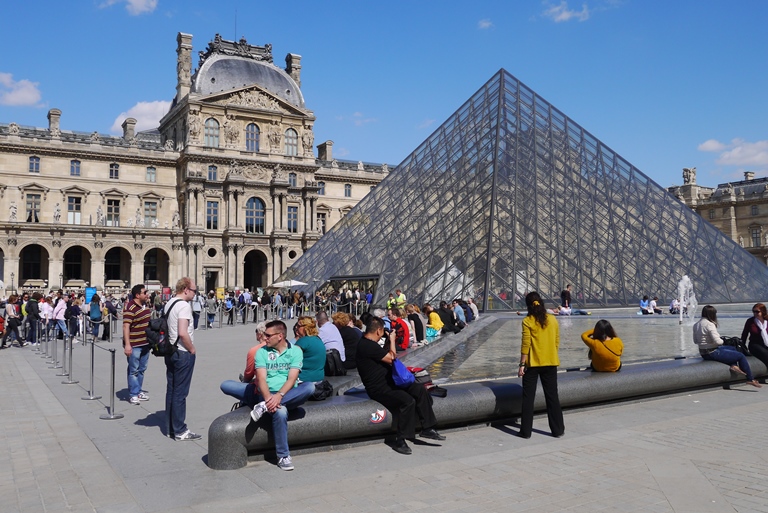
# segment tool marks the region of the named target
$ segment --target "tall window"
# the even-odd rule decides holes
[[[325,213],[317,213],[317,224],[319,231],[323,234],[327,233],[326,232],[327,222],[327,214]]]
[[[208,168],[208,180],[211,181],[217,181],[217,167],[214,165],[210,165]]]
[[[252,123],[246,126],[246,151],[255,152],[259,152],[259,143],[260,131],[257,125]]]
[[[144,219],[145,227],[151,227],[153,221],[157,219],[158,211],[158,203],[155,201],[146,201],[144,204]]]
[[[146,169],[146,181],[149,182],[155,183],[156,181],[156,168],[152,166],[148,166]]]
[[[218,211],[219,203],[216,201],[207,201],[206,218],[206,225],[207,229],[212,230],[218,230]]]
[[[318,195],[325,195],[325,182],[321,181],[319,182],[318,183]]]
[[[761,232],[760,228],[751,228],[752,247],[758,248],[756,247],[761,247],[762,243],[761,238]]]
[[[208,118],[205,123],[204,132],[204,146],[218,148],[219,146],[219,123],[213,118]]]
[[[71,160],[70,163],[70,176],[80,176],[80,161],[76,160]]]
[[[290,128],[285,132],[285,152],[287,156],[298,156],[298,133],[294,129]]]
[[[298,232],[298,206],[288,206],[287,228],[289,232],[296,233]]]
[[[120,210],[120,199],[107,199],[106,226],[114,226],[116,227],[120,226],[119,218]]]
[[[81,197],[75,196],[69,196],[67,199],[67,220],[68,224],[81,224]]]
[[[347,197],[351,197],[352,195],[352,188],[351,184],[345,184],[344,187],[344,196]]]
[[[266,213],[264,204],[259,198],[251,197],[246,201],[245,226],[246,233],[263,234],[265,233],[265,223]]]
[[[41,200],[41,194],[26,194],[26,222],[31,223],[39,223],[39,216]]]
[[[710,209],[709,212],[709,219],[711,220],[715,218],[715,211],[714,209]]]
[[[752,205],[751,208],[751,214],[752,216],[756,216],[759,215],[759,209],[758,205]]]
[[[297,185],[297,177],[296,173],[289,173],[288,180],[289,178],[289,186],[292,187],[296,187]]]
[[[115,163],[111,163],[109,167],[109,178],[112,179],[119,179],[119,164]]]
[[[29,172],[32,173],[39,173],[40,171],[40,158],[35,156],[31,157],[29,157]]]

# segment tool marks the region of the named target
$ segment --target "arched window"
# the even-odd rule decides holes
[[[218,177],[217,176],[217,167],[214,165],[209,165],[208,170],[208,180],[211,181],[217,181]]]
[[[32,156],[34,157],[29,157],[29,172],[32,173],[39,173],[40,171],[40,158],[36,156]]]
[[[298,133],[294,129],[290,128],[285,132],[285,152],[287,156],[298,156]]]
[[[318,183],[318,195],[325,195],[325,182],[321,181],[319,182]]]
[[[351,194],[352,188],[351,184],[345,184],[344,187],[344,196],[347,197],[351,197],[352,193]]]
[[[70,163],[70,176],[80,176],[80,164],[81,164],[79,160],[71,160]]]
[[[259,152],[259,143],[260,131],[257,125],[253,123],[246,126],[246,151],[253,152]]]
[[[288,179],[289,181],[289,186],[292,187],[296,187],[297,185],[297,177],[296,173],[291,172],[293,173],[289,173]]]
[[[213,118],[209,118],[205,121],[204,136],[204,146],[218,148],[219,146],[219,123]]]
[[[265,226],[266,210],[263,202],[259,198],[251,197],[246,201],[245,228],[246,233],[263,234],[265,233]]]

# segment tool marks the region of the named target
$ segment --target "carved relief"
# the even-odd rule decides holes
[[[303,151],[305,156],[312,156],[312,152],[314,139],[314,135],[311,127],[308,127],[303,133],[301,138],[303,146]]]
[[[18,135],[20,131],[19,126],[16,122],[11,122],[8,127],[10,136],[11,135]]]
[[[135,244],[134,242],[134,247],[136,250],[140,250],[143,249],[143,244],[140,242],[136,242]]]
[[[235,115],[227,115],[223,128],[226,146],[232,148],[236,148],[239,139],[240,131],[240,125],[235,119]]]
[[[9,222],[14,223],[18,221],[17,216],[17,206],[15,202],[10,203],[9,212]]]
[[[97,131],[94,131],[90,136],[90,141],[93,143],[100,143],[101,139],[100,136]]]
[[[53,128],[51,129],[50,130],[50,134],[52,138],[60,138],[61,132],[59,128]]]
[[[17,244],[17,239],[15,238],[8,238],[7,241],[7,245],[10,246],[16,246]]]
[[[61,240],[56,239],[58,240],[52,240],[52,246],[54,247],[58,247],[60,248],[62,244]]]
[[[267,137],[270,144],[270,153],[281,153],[281,143],[282,135],[279,122],[273,120],[267,132]]]
[[[272,44],[267,44],[263,47],[248,44],[246,39],[243,37],[237,42],[225,40],[218,34],[216,34],[213,41],[209,42],[206,51],[199,51],[199,59],[198,68],[200,68],[207,58],[214,54],[231,55],[239,56],[253,59],[259,61],[273,62],[272,51]]]
[[[388,165],[385,163],[383,163],[381,168],[383,173],[387,173],[389,172]]]
[[[292,112],[282,106],[281,103],[270,96],[260,91],[254,90],[247,90],[238,92],[223,100],[216,102],[217,105],[234,106],[262,109],[284,113],[288,113]]]
[[[258,164],[254,163],[239,168],[241,171],[244,178],[249,181],[268,182],[271,177],[271,173],[270,170]]]
[[[272,176],[273,181],[282,183],[288,181],[288,176],[287,172],[282,170],[279,164],[275,166]]]
[[[174,140],[172,139],[167,139],[164,144],[164,150],[169,151],[173,151],[174,149]]]
[[[103,247],[103,242],[101,241],[95,241],[94,243],[94,247],[98,249],[104,248]]]
[[[188,118],[188,122],[189,138],[190,142],[197,142],[199,136],[201,132],[202,127],[202,123],[200,119],[197,114],[190,111]]]

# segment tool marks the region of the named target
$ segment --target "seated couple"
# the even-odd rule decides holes
[[[282,321],[276,320],[265,324],[262,332],[257,325],[256,333],[259,343],[250,350],[247,357],[246,369],[241,381],[228,380],[221,384],[221,390],[226,394],[241,400],[243,404],[253,407],[251,417],[256,423],[264,414],[271,417],[279,469],[292,471],[294,467],[289,453],[287,419],[289,411],[297,408],[309,399],[315,391],[315,381],[322,381],[324,375],[325,347],[317,336],[300,336],[301,328],[297,330],[298,343],[292,344],[286,339],[287,327]],[[304,361],[315,360],[312,356],[306,355],[299,343],[304,339],[316,339],[317,350],[322,353],[322,362],[319,369],[304,369]]]

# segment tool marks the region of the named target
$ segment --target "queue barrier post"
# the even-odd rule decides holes
[[[67,379],[62,381],[62,384],[76,384],[80,382],[77,380],[73,380],[72,377],[73,355],[73,339],[70,339],[69,349],[68,353],[68,370],[66,375]]]
[[[115,349],[113,348],[108,349],[111,355],[111,368],[110,391],[110,404],[108,408],[108,413],[100,415],[100,420],[114,420],[119,419],[124,417],[124,415],[120,413],[115,413],[114,401],[115,395]]]

